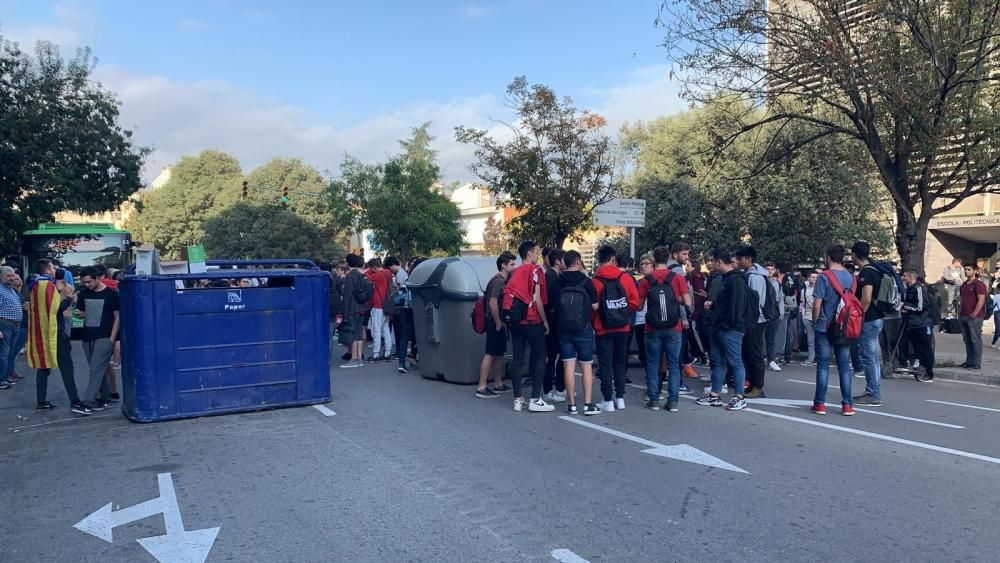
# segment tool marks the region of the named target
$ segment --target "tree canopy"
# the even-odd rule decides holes
[[[618,147],[602,132],[607,120],[591,112],[577,110],[570,98],[558,98],[552,89],[542,84],[529,84],[525,77],[517,77],[506,88],[507,105],[516,113],[516,121],[506,125],[514,138],[506,143],[496,139],[487,131],[462,127],[456,128],[456,140],[475,146],[476,161],[470,168],[491,192],[506,197],[509,205],[521,211],[507,226],[515,236],[562,248],[565,241],[591,227],[594,207],[621,195],[621,185],[618,178]]]
[[[635,156],[635,167],[627,183],[639,197],[647,200],[646,228],[638,230],[638,248],[645,249],[683,239],[701,250],[751,242],[763,257],[805,263],[819,262],[826,246],[835,240],[849,244],[858,239],[867,239],[878,249],[890,245],[884,204],[859,147],[835,138],[823,139],[791,153],[778,146],[759,146],[752,137],[737,138],[720,154],[711,150],[727,124],[726,117],[736,111],[730,104],[715,102],[709,106],[623,128],[623,142]],[[794,143],[797,128],[791,125],[774,137],[776,143]],[[753,173],[761,159],[778,159],[761,173]]]
[[[740,98],[751,111],[730,115],[734,133],[716,142],[719,151],[740,135],[760,135],[766,125],[772,140],[789,123],[801,124],[801,134],[783,147],[789,152],[834,136],[855,143],[890,197],[895,217],[895,246],[904,267],[922,271],[928,223],[935,215],[951,210],[972,195],[1000,192],[1000,149],[994,141],[1000,132],[1000,78],[995,71],[1000,40],[1000,1],[936,0],[868,0],[853,7],[848,3],[823,0],[690,0],[664,3],[658,21],[666,30],[665,45],[689,100],[700,103],[722,93]]]
[[[129,131],[119,125],[119,104],[115,96],[92,79],[94,61],[89,50],[83,48],[73,59],[63,60],[56,45],[39,41],[33,58],[0,35],[0,200],[0,256],[14,252],[21,233],[42,223],[51,221],[54,214],[63,211],[95,213],[113,210],[141,187],[140,171],[148,149],[136,146]]]
[[[219,259],[299,258],[310,259],[336,260],[343,256],[343,248],[332,239],[322,236],[318,227],[284,205],[274,202],[245,202],[241,201],[223,210],[203,222],[204,236],[202,241],[208,257]]]

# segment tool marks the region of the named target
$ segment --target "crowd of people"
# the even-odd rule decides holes
[[[47,400],[48,378],[54,369],[59,371],[69,399],[71,412],[84,416],[109,408],[119,399],[116,369],[120,361],[118,281],[113,277],[116,273],[101,265],[85,268],[80,272],[79,281],[83,287],[78,290],[71,272],[55,265],[51,260],[41,259],[35,265],[37,274],[31,277],[25,288],[22,279],[12,267],[0,266],[0,389],[11,390],[24,377],[15,371],[15,360],[20,353],[25,354],[28,367],[36,370],[36,410],[41,411],[53,410],[58,406]],[[81,398],[74,376],[75,371],[70,338],[73,314],[83,319],[82,342],[89,373],[87,388]]]
[[[939,317],[937,292],[915,271],[899,272],[892,264],[871,260],[869,243],[859,240],[849,250],[836,244],[826,248],[824,268],[795,270],[785,263],[760,262],[753,246],[708,251],[701,260],[691,260],[691,246],[681,241],[641,256],[638,271],[633,271],[634,262],[606,245],[596,251],[597,269],[588,276],[579,252],[540,248],[533,241],[524,241],[517,250],[521,261],[507,252],[496,261],[497,273],[485,287],[486,343],[475,397],[490,399],[512,391],[514,411],[550,412],[556,402],[566,402],[568,414],[594,415],[625,408],[626,371],[632,339],[646,374],[646,408],[677,412],[679,394],[691,392],[682,378],[699,376],[692,366],[701,364],[711,368],[701,379],[709,384],[696,404],[738,411],[747,408],[746,398],[764,398],[765,374],[793,361],[793,352],[808,354],[801,365],[815,368],[816,391],[811,412],[824,415],[831,362],[837,366],[841,392],[841,414],[851,416],[855,405],[882,406],[882,378],[910,377],[925,384],[934,380],[934,329]],[[1000,289],[990,300],[976,264],[965,264],[955,306],[966,347],[964,368],[976,370],[982,367],[982,325],[1000,302]],[[503,363],[509,337],[514,356],[508,368],[512,387],[505,385]],[[852,396],[852,376],[865,377],[864,392]],[[578,365],[582,376],[582,398],[574,392]],[[595,398],[594,376],[599,378],[600,401]],[[520,373],[526,373],[531,393],[525,391]],[[856,327],[849,326],[851,311],[856,311]]]

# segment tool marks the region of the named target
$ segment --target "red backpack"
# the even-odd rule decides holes
[[[845,290],[832,270],[826,270],[824,274],[831,286],[840,296],[841,302],[836,313],[835,319],[831,319],[828,328],[828,333],[837,345],[842,346],[852,345],[858,342],[861,336],[864,319],[864,311],[860,302],[855,295],[855,291],[857,280],[853,279],[849,292]]]
[[[492,284],[498,280],[505,281],[496,275],[488,283],[484,294],[479,296],[470,314],[471,323],[475,333],[482,334],[486,332],[487,328],[487,318],[489,314],[487,301],[485,296],[489,295]]]

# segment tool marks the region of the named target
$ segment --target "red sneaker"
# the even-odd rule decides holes
[[[852,416],[856,413],[852,405],[847,404],[843,404],[842,407],[842,415],[845,416]]]
[[[694,369],[692,365],[689,364],[683,367],[683,376],[690,378],[698,378],[699,376],[698,372]]]
[[[826,411],[825,404],[815,404],[809,409],[814,413],[818,415],[825,415]]]

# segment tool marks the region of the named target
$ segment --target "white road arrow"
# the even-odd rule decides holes
[[[606,427],[584,421],[568,416],[560,416],[561,419],[596,430],[630,441],[650,447],[642,452],[663,457],[732,471],[747,474],[748,472],[685,444],[675,445],[664,445]]]
[[[110,543],[113,543],[113,528],[163,513],[166,535],[137,539],[141,545],[161,563],[203,563],[211,550],[218,532],[219,527],[185,532],[170,472],[158,475],[160,497],[116,511],[112,511],[112,503],[107,504],[73,526],[78,529]]]

